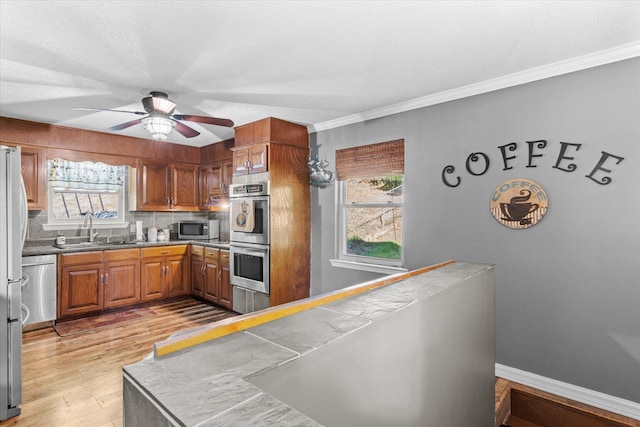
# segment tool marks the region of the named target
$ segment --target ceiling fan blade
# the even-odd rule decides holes
[[[191,115],[174,114],[172,117],[177,120],[184,120],[194,122],[209,124],[228,127],[233,127],[234,125],[233,121],[226,119],[212,117]]]
[[[176,124],[175,129],[178,133],[182,134],[184,137],[189,138],[195,137],[201,134],[197,131],[180,122],[176,121],[175,122]]]
[[[103,109],[97,108],[77,107],[73,107],[71,108],[75,110],[86,111],[99,111],[118,112],[127,113],[139,115],[145,115],[148,113],[137,111],[120,110],[112,109]]]
[[[110,127],[109,130],[121,130],[137,124],[141,123],[141,119],[137,119],[135,120],[117,125]]]

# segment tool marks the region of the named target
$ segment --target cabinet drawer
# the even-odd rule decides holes
[[[183,255],[187,254],[187,245],[178,245],[174,246],[164,246],[148,248],[142,248],[142,258],[162,257],[167,256],[179,255]]]
[[[229,264],[230,260],[229,262],[230,256],[229,251],[221,250],[220,253],[220,262],[223,264]]]
[[[118,261],[123,260],[134,260],[140,258],[140,251],[139,247],[134,249],[127,249],[111,250],[107,250],[104,252],[105,256],[104,258],[106,262]]]
[[[212,257],[216,258],[218,257],[219,249],[215,248],[205,248],[205,256],[208,257]]]
[[[103,251],[94,251],[90,252],[86,252],[69,254],[60,254],[60,265],[65,266],[82,264],[93,263],[103,263]]]
[[[204,254],[204,247],[202,246],[192,245],[191,248],[191,253],[192,255],[203,256]]]

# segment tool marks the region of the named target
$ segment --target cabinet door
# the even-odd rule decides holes
[[[229,187],[232,183],[233,172],[234,170],[233,159],[228,159],[221,162],[222,168],[221,177],[222,175],[222,186],[221,184],[222,195],[227,196],[228,198],[229,192]]]
[[[198,167],[191,165],[172,165],[171,170],[171,193],[170,206],[172,210],[177,210],[194,211],[198,210]]]
[[[61,317],[86,313],[101,310],[103,307],[103,263],[90,264],[67,266],[62,268],[62,272],[60,292],[60,303],[59,312]]]
[[[165,273],[166,287],[166,292],[165,296],[169,297],[174,296],[187,295],[189,292],[189,281],[188,283],[189,276],[188,274],[189,270],[188,257],[183,256],[166,257],[166,269]]]
[[[47,206],[46,185],[46,160],[44,151],[23,147],[21,148],[21,170],[26,190],[28,207],[29,210],[46,210]]]
[[[130,260],[128,261],[122,261],[112,262],[105,264],[104,289],[104,307],[108,308],[124,306],[140,302],[140,264],[138,260]]]
[[[158,299],[164,297],[165,293],[164,289],[165,277],[165,258],[150,258],[141,261],[141,300],[146,301]]]
[[[192,256],[191,263],[191,293],[196,296],[203,297],[204,281],[204,269],[203,271],[204,261],[202,257]]]
[[[223,194],[222,190],[223,186],[222,163],[217,163],[209,167],[208,178],[208,190],[209,194],[216,196]]]
[[[223,163],[216,163],[203,167],[201,167],[199,171],[199,191],[200,209],[208,209],[210,204],[216,199],[224,195],[223,170]]]
[[[252,146],[248,148],[248,157],[250,168],[248,173],[253,173],[266,172],[268,169],[268,144],[257,144],[259,145]]]
[[[145,160],[140,160],[138,165],[137,178],[137,210],[168,210],[170,198],[170,173],[169,164]]]
[[[209,172],[209,167],[199,167],[199,177],[198,181],[199,189],[199,209],[207,209],[207,204],[209,200],[210,196],[209,189],[209,178],[208,174]]]
[[[218,304],[228,309],[232,310],[232,299],[233,293],[232,286],[230,282],[230,269],[229,264],[220,264],[220,274],[219,295]]]
[[[219,297],[219,266],[217,258],[206,257],[205,260],[205,281],[204,298],[212,302],[218,303]]]
[[[237,150],[233,152],[232,166],[233,170],[233,175],[246,175],[249,170],[249,154],[248,149],[244,149],[240,150]]]

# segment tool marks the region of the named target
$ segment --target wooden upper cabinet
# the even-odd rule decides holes
[[[28,207],[29,210],[46,210],[47,206],[46,183],[46,156],[44,150],[25,147],[21,147],[21,169],[26,191]]]
[[[308,150],[309,146],[308,132],[306,126],[301,125],[270,117],[262,120],[236,127],[235,132],[235,142],[233,150],[233,175],[240,175],[270,171],[270,147],[276,145],[284,145],[302,148]]]
[[[167,163],[158,162],[147,160],[140,160],[138,164],[137,177],[137,210],[169,210],[170,186],[170,169]]]
[[[191,165],[172,165],[171,168],[172,183],[170,205],[170,210],[198,210],[198,170],[197,166]]]
[[[137,210],[164,211],[182,210],[189,211],[198,210],[198,167],[194,165],[180,164],[171,164],[148,160],[139,160],[137,174]]]
[[[258,144],[241,148],[234,150],[233,163],[233,175],[242,175],[269,171],[268,170],[268,160],[269,144]]]
[[[232,183],[232,176],[233,170],[232,159],[220,161],[199,167],[199,199],[200,203],[199,207],[202,209],[208,209],[217,201],[228,198],[229,185]]]

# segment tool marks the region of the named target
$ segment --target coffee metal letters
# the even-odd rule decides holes
[[[612,178],[606,175],[613,171],[605,167],[605,162],[607,166],[613,162],[618,165],[624,158],[601,150],[601,156],[595,167],[585,176],[594,182],[603,185],[607,185],[612,182]],[[569,162],[575,159],[572,155],[580,150],[583,144],[560,142],[560,150],[555,165],[551,167],[566,172],[573,172],[579,167],[574,163]],[[473,152],[467,158],[465,164],[466,169],[469,174],[475,176],[480,176],[485,174],[488,170],[490,166],[490,159],[488,155],[482,152]],[[547,140],[536,140],[534,141],[525,141],[528,146],[528,157],[527,168],[534,168],[538,166],[534,162],[536,159],[544,156],[538,152],[547,147]],[[507,153],[516,151],[518,146],[517,142],[514,142],[498,147],[501,153],[503,164],[503,170],[509,170],[514,168],[510,165],[510,161],[516,158],[516,155],[510,155]],[[448,165],[442,170],[441,177],[443,182],[446,186],[454,188],[460,185],[461,181],[460,176],[455,176],[453,182],[447,178],[454,173],[456,168],[452,165]]]

